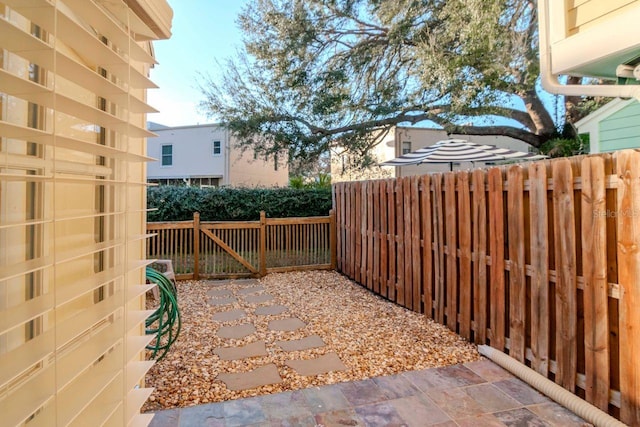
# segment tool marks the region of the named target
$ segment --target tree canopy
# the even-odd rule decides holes
[[[205,98],[201,106],[233,132],[243,145],[250,146],[258,155],[314,162],[321,153],[339,146],[367,162],[369,150],[392,126],[430,121],[450,133],[479,135],[506,135],[539,147],[557,134],[557,124],[545,105],[537,82],[539,74],[536,0],[253,0],[244,8],[237,21],[244,35],[244,50],[223,64],[223,77],[218,81],[206,76],[201,85]]]

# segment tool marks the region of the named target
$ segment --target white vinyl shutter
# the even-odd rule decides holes
[[[146,113],[156,111],[145,103],[147,89],[156,87],[146,75],[154,62],[149,41],[135,42],[134,34],[144,34],[144,41],[155,33],[121,0],[0,0],[0,416],[2,425],[58,426],[147,425],[152,416],[140,414],[140,408],[152,390],[140,386],[152,362],[144,361],[144,348],[151,338],[144,335],[144,296],[150,286],[145,284],[146,194],[146,137],[154,135],[146,130]]]

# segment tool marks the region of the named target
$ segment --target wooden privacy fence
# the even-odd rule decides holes
[[[147,223],[147,233],[152,234],[147,243],[147,257],[151,259],[171,259],[177,279],[219,278],[238,277],[254,277],[263,276],[270,272],[277,272],[310,269],[335,269],[335,218],[332,210],[329,216],[323,217],[268,219],[262,211],[260,221],[226,222],[201,222],[199,213],[194,213],[193,221]]]
[[[508,167],[363,182],[340,183],[333,186],[337,228],[337,269],[376,293],[410,309],[422,312],[475,343],[487,344],[511,356],[630,425],[640,424],[640,152],[625,151],[610,155],[555,160]]]

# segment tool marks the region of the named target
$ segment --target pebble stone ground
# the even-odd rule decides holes
[[[236,426],[437,426],[443,427],[490,426],[586,426],[590,425],[569,411],[545,397],[488,360],[483,360],[459,365],[405,372],[401,374],[255,397],[155,412],[151,427]],[[276,304],[273,297],[254,279],[232,281],[243,286],[228,287],[229,282],[222,281],[207,292],[208,303],[218,309],[213,319],[221,324],[216,333],[222,340],[237,340],[257,333],[256,325],[248,322],[226,326],[225,322],[233,322],[246,318],[249,310],[260,316],[279,316],[267,323],[270,331],[295,331],[306,327],[300,318],[280,316],[288,311],[288,307]],[[325,346],[322,337],[315,334],[292,340],[280,340],[270,343],[260,340],[238,346],[230,345],[217,347],[214,351],[222,360],[239,360],[267,355],[267,346],[275,345],[292,355],[297,351]],[[231,390],[246,390],[283,381],[275,364],[268,363],[252,370],[241,372],[220,372],[216,379],[223,382]],[[300,375],[307,376],[349,369],[335,352],[330,352],[308,360],[297,360],[293,357],[285,363]]]

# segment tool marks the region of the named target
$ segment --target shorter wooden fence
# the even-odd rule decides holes
[[[292,218],[270,219],[262,211],[260,221],[226,222],[201,222],[199,213],[195,213],[192,221],[147,223],[147,233],[152,234],[147,243],[147,258],[152,259],[171,259],[177,279],[182,280],[206,278],[259,277],[271,272],[278,272],[311,269],[335,269],[335,218],[332,210],[330,215],[325,217]]]

